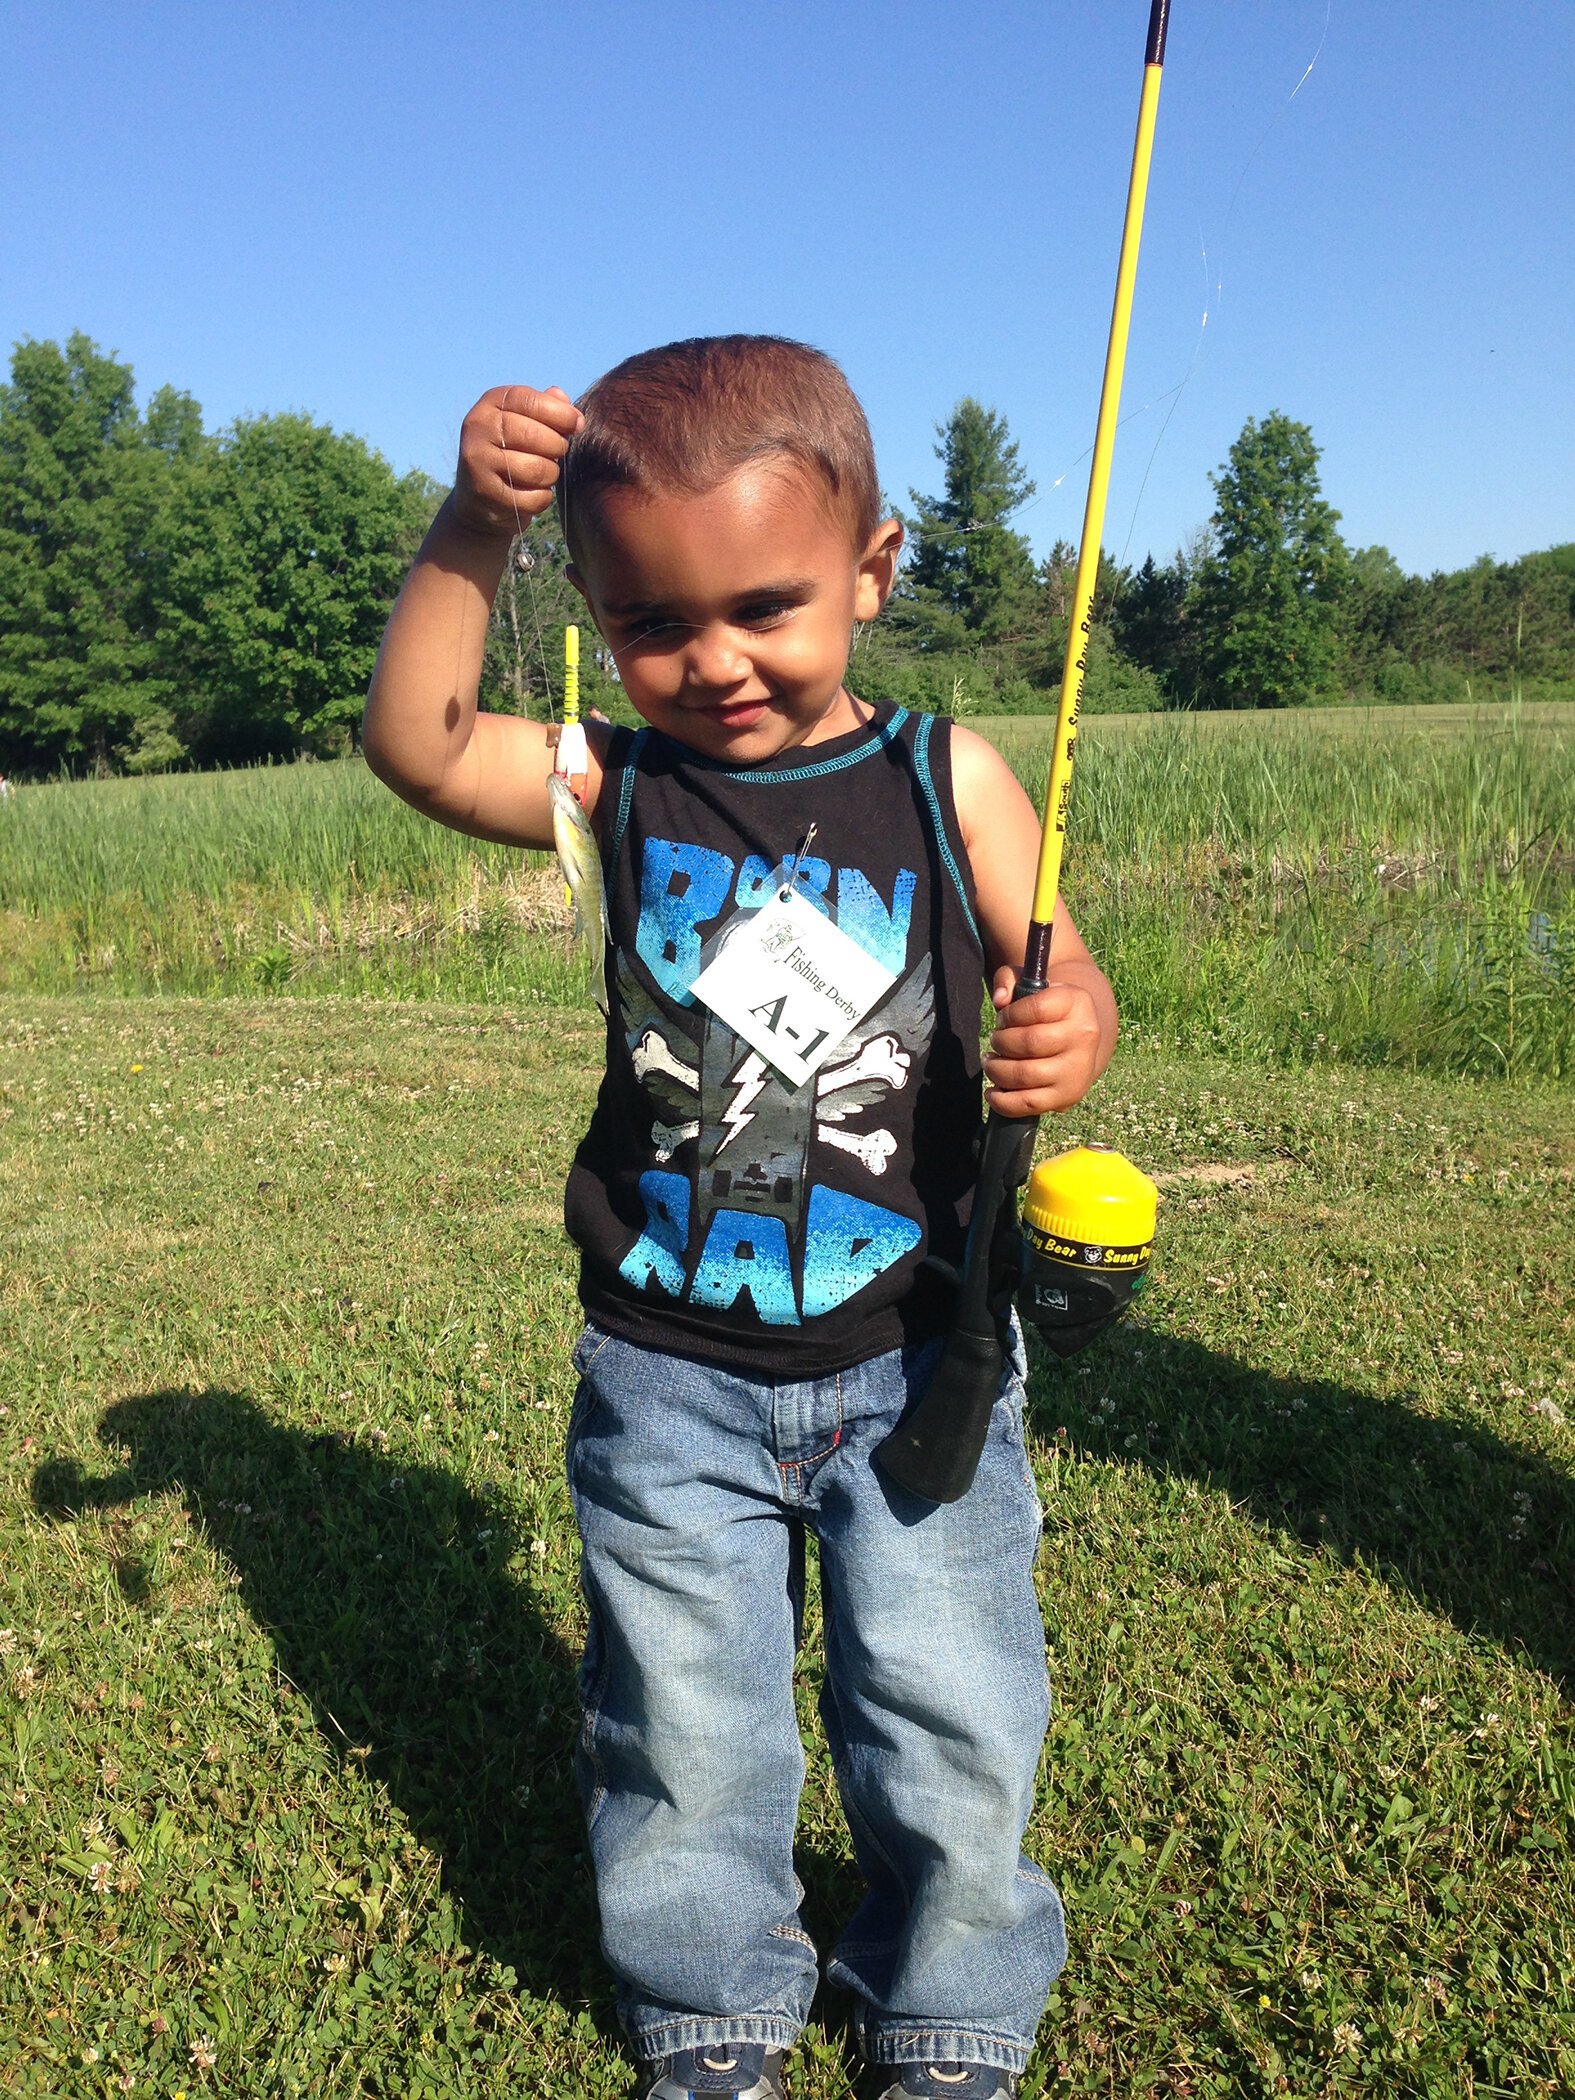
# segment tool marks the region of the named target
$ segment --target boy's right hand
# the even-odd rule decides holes
[[[583,416],[563,390],[555,386],[543,392],[519,385],[489,389],[468,413],[463,423],[455,487],[450,501],[455,517],[471,531],[509,539],[549,506],[569,441],[582,426]]]

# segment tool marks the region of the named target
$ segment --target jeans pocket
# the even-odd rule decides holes
[[[583,1377],[601,1350],[612,1337],[610,1332],[589,1318],[585,1323],[571,1353],[571,1365],[577,1374]]]

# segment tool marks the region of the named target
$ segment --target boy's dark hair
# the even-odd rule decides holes
[[[820,482],[860,551],[880,522],[880,493],[869,429],[862,408],[835,360],[810,346],[775,336],[735,334],[687,339],[631,356],[598,379],[579,400],[585,424],[573,440],[558,483],[558,509],[571,556],[579,557],[582,523],[595,513],[598,491],[613,487],[700,493],[715,487],[747,462],[774,455],[792,457]]]

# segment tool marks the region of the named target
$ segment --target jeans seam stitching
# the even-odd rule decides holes
[[[588,1832],[608,1794],[603,1766],[596,1743],[595,1731],[611,1668],[611,1654],[603,1635],[603,1645],[596,1673],[583,1706],[579,1739],[581,1751],[593,1780],[593,1786],[586,1806],[585,1819]]]
[[[590,1369],[604,1349],[613,1338],[612,1334],[607,1331],[603,1331],[595,1347],[586,1359],[580,1375],[584,1376]]]
[[[754,2029],[754,2038],[769,2047],[791,2048],[802,2029],[802,2022],[786,2011],[770,2011],[757,2014],[727,2015],[684,2014],[630,2027],[631,2038],[643,2046],[641,2053],[666,2054],[680,2048],[709,2046],[712,2041],[749,2041],[740,2029]],[[683,2038],[691,2035],[701,2037],[692,2043]]]
[[[589,1387],[589,1375],[600,1354],[613,1338],[611,1332],[603,1330],[594,1348],[581,1367],[577,1368],[577,1383],[571,1406],[565,1441],[567,1451],[571,1451],[589,1416],[597,1403],[597,1396]]]
[[[802,1487],[802,1475],[805,1468],[815,1465],[841,1447],[843,1424],[843,1408],[842,1375],[839,1371],[835,1376],[837,1419],[831,1442],[817,1452],[794,1460],[777,1462],[779,1473],[785,1476],[791,1473],[799,1476],[797,1486]]]

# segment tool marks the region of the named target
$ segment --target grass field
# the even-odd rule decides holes
[[[1407,741],[1457,738],[1466,723],[1502,726],[1510,704],[1495,700],[1477,707],[1469,703],[1433,703],[1403,707],[1336,706],[1314,710],[1283,709],[1246,714],[1229,710],[1202,710],[1179,717],[1167,711],[1085,717],[1081,728],[1094,739],[1172,734],[1179,718],[1193,735],[1231,740],[1248,731],[1292,745],[1313,729],[1320,740],[1383,737],[1387,731]],[[977,717],[971,724],[1009,755],[1022,748],[1039,749],[1048,716]],[[1536,729],[1568,730],[1570,701],[1545,699],[1525,702],[1517,711],[1524,726]]]
[[[1113,975],[1131,1036],[1182,1051],[1291,1065],[1333,1060],[1462,1072],[1561,1075],[1575,1053],[1575,709],[1548,704],[1515,710],[1399,709],[1258,717],[1091,718],[1080,757],[1066,887],[1084,932]],[[562,890],[541,859],[467,841],[414,815],[355,763],[31,788],[0,810],[0,989],[259,994],[276,991],[519,1002],[573,998],[580,982],[563,937]],[[985,724],[1039,798],[1050,724],[1008,720]]]
[[[351,766],[26,792],[0,812],[0,1195],[9,1367],[0,1426],[0,2095],[458,2100],[626,2094],[568,1765],[581,1611],[561,1458],[577,1312],[559,1217],[563,1173],[588,1109],[599,1039],[556,926],[556,878],[422,825]],[[1154,1277],[1137,1317],[1072,1366],[1034,1366],[1031,1449],[1048,1517],[1040,1574],[1056,1705],[1030,1841],[1066,1896],[1073,1951],[1025,2095],[1566,2097],[1575,2091],[1575,1323],[1565,1225],[1575,1188],[1575,1117],[1554,994],[1568,969],[1570,776],[1563,720],[1449,721],[1412,736],[1302,724],[1092,724],[1078,788],[1083,921],[1104,926],[1135,1028],[1102,1087],[1054,1138],[1103,1137],[1160,1175],[1165,1197]],[[827,1946],[856,1889],[819,1723],[815,1610],[800,1682],[809,1768],[800,1838],[809,1927]],[[1506,999],[1481,945],[1482,899],[1528,915],[1509,1000],[1536,1053],[1465,1055]],[[1367,945],[1310,952],[1293,994],[1329,993],[1309,1037],[1280,1034],[1295,897]],[[794,2100],[840,2100],[858,2090],[839,2003],[827,2000],[789,2078]],[[1328,1029],[1340,967],[1367,1000],[1368,1042]],[[1153,932],[1167,909],[1201,922],[1174,951]],[[1473,912],[1451,982],[1438,933]],[[1187,989],[1168,973],[1211,953],[1219,973]],[[160,975],[223,999],[152,992]]]
[[[0,2091],[21,2094],[607,2095],[624,2092],[567,1768],[580,1611],[560,1459],[576,1308],[557,1220],[562,1173],[588,1103],[594,1038],[574,1015],[409,1004],[7,1000],[3,1012],[4,1213],[13,1368],[0,1434],[4,1921]],[[1575,1181],[1575,1118],[1564,1090],[1323,1072],[1273,1075],[1153,1054],[1128,1057],[1079,1121],[1168,1176],[1161,1253],[1142,1317],[1076,1366],[1035,1372],[1033,1450],[1049,1518],[1041,1574],[1057,1706],[1031,1842],[1064,1888],[1075,1947],[1033,2093],[1556,2095],[1575,2091],[1575,1744],[1571,1731],[1575,1324],[1561,1233]],[[853,1878],[814,1713],[814,1628],[803,1671],[808,1913],[822,1941],[852,1900]],[[852,2091],[833,2005],[793,2077],[797,2100]]]

